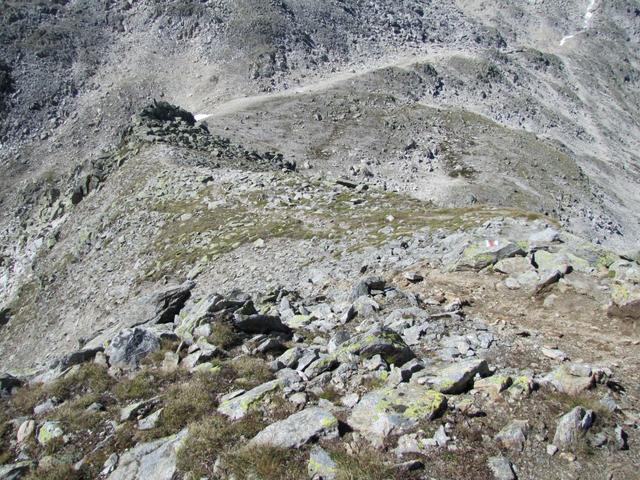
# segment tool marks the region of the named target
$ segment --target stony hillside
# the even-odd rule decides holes
[[[341,1],[7,1],[0,6],[0,223],[0,479],[407,479],[637,479],[640,402],[640,320],[639,70],[640,9],[636,1]]]

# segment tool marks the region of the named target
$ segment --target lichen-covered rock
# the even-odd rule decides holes
[[[311,480],[334,480],[337,475],[337,464],[331,457],[328,452],[319,446],[315,446],[311,449],[308,464],[308,473]]]
[[[239,419],[245,416],[252,407],[256,405],[264,396],[282,386],[282,380],[277,379],[258,386],[234,398],[222,402],[219,406],[217,411],[227,416],[233,420]]]
[[[216,307],[224,297],[216,294],[212,294],[200,300],[188,311],[183,311],[177,316],[175,333],[181,338],[192,339],[194,330],[204,322],[209,321],[216,310]]]
[[[472,388],[474,377],[478,374],[483,377],[490,376],[491,372],[485,359],[471,359],[450,365],[438,371],[435,377],[428,381],[436,391],[447,394],[457,394],[466,392]]]
[[[595,383],[595,377],[590,368],[586,369],[582,368],[572,368],[572,364],[566,364],[560,366],[543,378],[542,382],[551,386],[560,392],[575,396],[594,387]]]
[[[341,354],[348,353],[357,355],[369,359],[379,354],[387,364],[394,364],[399,367],[416,356],[415,355],[399,334],[394,331],[389,329],[376,327],[368,332],[351,337],[348,341],[344,342],[333,355],[337,357]]]
[[[126,329],[119,332],[113,339],[105,350],[105,353],[109,356],[109,361],[112,367],[125,368],[136,368],[141,360],[150,353],[160,349],[160,336],[148,328],[139,327],[131,329]]]
[[[338,437],[338,421],[335,416],[328,411],[318,407],[311,407],[292,415],[286,419],[277,422],[270,425],[260,432],[249,442],[249,446],[266,445],[281,448],[299,448],[308,443],[322,439],[332,439]]]
[[[464,250],[461,257],[451,268],[451,270],[460,271],[479,271],[489,266],[491,266],[504,259],[519,256],[525,256],[526,254],[520,246],[514,243],[508,243],[501,247],[499,241],[494,244],[489,246],[485,243],[480,243],[471,245]]]
[[[122,454],[118,463],[118,467],[106,478],[109,480],[172,480],[176,472],[176,453],[187,434],[186,429],[175,435],[159,439],[151,442],[139,444]]]
[[[64,435],[61,423],[57,421],[45,421],[40,427],[38,431],[37,439],[39,444],[44,445],[48,444],[51,441]]]
[[[512,376],[504,375],[495,375],[484,378],[482,378],[474,382],[474,389],[488,394],[492,397],[497,397],[502,392],[511,386],[513,382]]]
[[[431,420],[441,414],[447,406],[447,398],[439,392],[417,385],[403,383],[395,388],[387,388],[373,391],[365,394],[354,408],[347,421],[351,427],[368,435],[371,441],[379,444],[389,435],[402,434],[417,425],[420,420]]]
[[[636,320],[640,319],[640,285],[636,285],[623,281],[616,281],[611,290],[611,303],[606,313],[611,317],[615,317],[632,320]]]

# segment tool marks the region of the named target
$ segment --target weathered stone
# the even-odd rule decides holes
[[[138,421],[138,430],[149,430],[154,428],[158,425],[163,409],[161,408],[155,412],[143,418]]]
[[[550,385],[560,392],[575,396],[594,387],[595,383],[595,376],[591,373],[588,375],[577,375],[571,371],[571,365],[562,365],[555,370],[544,377],[543,382]]]
[[[488,377],[479,379],[474,382],[474,389],[480,392],[486,393],[490,396],[495,398],[503,391],[510,387],[512,385],[513,381],[512,377],[505,375],[495,375]]]
[[[33,435],[35,430],[35,420],[25,420],[20,426],[17,433],[17,442],[22,443]]]
[[[499,247],[499,243],[492,247],[485,244],[475,244],[466,248],[457,263],[453,266],[453,270],[460,271],[478,271],[489,266],[494,265],[501,260],[508,258],[519,256],[525,256],[526,254],[521,247],[513,243],[508,243],[503,247]]]
[[[108,355],[111,366],[128,369],[138,367],[139,363],[144,357],[150,353],[160,349],[160,338],[154,331],[141,327],[137,327],[132,329],[126,329],[121,331],[115,336],[104,352]]]
[[[45,445],[57,438],[61,437],[64,433],[60,422],[54,421],[45,421],[40,427],[38,431],[37,439],[39,444]]]
[[[403,383],[395,388],[387,388],[373,391],[365,394],[354,408],[347,422],[351,427],[368,435],[372,442],[380,444],[387,436],[394,434],[402,434],[417,425],[420,420],[431,420],[441,414],[446,407],[447,403],[446,397],[440,393],[417,385]]]
[[[282,448],[299,448],[308,443],[322,439],[332,439],[338,437],[338,420],[329,411],[316,407],[311,407],[292,415],[286,419],[272,424],[267,427],[256,435],[249,443],[250,446],[267,445]]]
[[[251,408],[257,404],[264,396],[282,386],[282,380],[277,379],[258,386],[234,398],[222,402],[217,410],[221,413],[229,417],[233,420],[239,419],[245,416]]]
[[[118,467],[106,478],[109,480],[172,480],[176,472],[176,453],[182,444],[187,434],[186,429],[175,435],[159,439],[151,442],[139,444],[123,453],[118,463]]]
[[[464,393],[473,387],[473,383],[474,377],[478,374],[483,377],[485,377],[491,374],[486,360],[476,359],[472,359],[453,364],[440,370],[437,374],[435,378],[429,381],[433,388],[441,393],[452,394]]]
[[[488,458],[487,464],[489,468],[493,474],[495,480],[518,480],[514,472],[513,467],[510,461],[506,458],[502,456],[496,456]]]
[[[186,282],[180,285],[173,285],[137,299],[128,309],[128,318],[125,319],[125,324],[130,328],[145,324],[155,324],[170,323],[174,321],[174,318],[184,306],[191,294],[191,290],[196,285],[192,282]]]
[[[7,373],[2,373],[4,374],[0,374],[0,396],[4,396],[11,395],[13,389],[21,386],[23,382],[16,377]]]
[[[279,316],[274,316],[258,314],[253,314],[247,315],[240,313],[234,313],[233,323],[236,328],[247,333],[257,334],[261,333],[266,334],[272,332],[290,333],[290,329],[287,325],[283,324]]]
[[[629,450],[628,441],[628,436],[624,429],[620,426],[616,426],[614,433],[615,433],[615,437],[616,447],[620,450]]]
[[[318,446],[315,446],[311,449],[308,464],[308,471],[309,477],[313,480],[335,480],[337,473],[337,464],[325,450]]]
[[[143,416],[153,409],[160,401],[160,397],[157,396],[150,399],[139,401],[131,404],[127,406],[120,409],[120,421],[124,422],[132,419],[136,417]]]
[[[386,284],[385,280],[381,277],[367,277],[360,280],[353,288],[350,296],[350,300],[354,301],[360,297],[369,295],[373,290],[384,290]]]
[[[495,439],[505,447],[513,450],[522,451],[529,433],[530,429],[528,421],[518,420],[514,420],[503,428],[496,436]]]
[[[348,353],[359,355],[364,358],[371,358],[376,355],[380,355],[388,364],[393,364],[399,367],[416,356],[404,341],[400,335],[393,331],[388,329],[376,327],[368,332],[354,336],[342,345],[335,354]]]
[[[193,339],[195,329],[199,328],[203,324],[212,320],[214,312],[220,310],[219,304],[224,300],[222,296],[217,294],[211,294],[206,297],[201,299],[191,308],[187,311],[182,310],[175,320],[176,326],[175,332],[180,338]]]
[[[560,448],[566,448],[576,443],[582,434],[588,430],[593,422],[593,412],[587,411],[583,408],[579,406],[562,416],[558,424],[554,437],[553,444]]]
[[[18,480],[28,473],[29,469],[34,465],[31,461],[23,461],[12,464],[0,465],[0,480]]]

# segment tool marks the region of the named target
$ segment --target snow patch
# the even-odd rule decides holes
[[[201,121],[211,117],[211,114],[195,114],[194,117],[196,121]]]
[[[574,38],[575,36],[588,30],[590,26],[590,23],[594,15],[596,10],[597,0],[590,0],[590,2],[583,18],[583,28],[574,34],[566,35],[561,39],[560,46],[564,46],[567,40]]]

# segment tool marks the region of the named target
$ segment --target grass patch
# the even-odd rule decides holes
[[[188,375],[185,371],[178,369],[173,372],[166,372],[148,368],[144,368],[132,377],[122,379],[113,387],[113,392],[119,401],[125,401],[149,399],[159,394],[167,385],[179,381],[182,375]]]
[[[271,380],[275,377],[269,368],[266,362],[262,359],[248,356],[242,356],[234,359],[229,362],[229,366],[237,373],[236,383],[241,385],[246,388],[251,388]]]
[[[260,447],[246,448],[236,452],[223,455],[223,465],[228,474],[232,474],[236,478],[254,478],[264,480],[297,480],[307,477],[307,453],[303,451],[264,446]]]
[[[190,423],[197,421],[214,410],[217,404],[213,393],[215,389],[212,383],[216,381],[214,376],[201,374],[184,383],[169,387],[164,399],[163,407],[158,426],[142,436],[149,441],[149,437],[158,438],[170,435],[179,431]]]
[[[88,393],[99,393],[108,391],[115,382],[113,378],[109,376],[107,369],[103,366],[93,363],[86,363],[73,370],[68,374],[53,382],[50,386],[46,388],[48,394],[62,401],[69,399],[77,395]]]
[[[235,331],[230,325],[221,322],[217,322],[211,325],[211,335],[207,338],[212,344],[226,350],[234,347],[240,344],[242,340],[242,336]]]
[[[221,454],[227,449],[231,450],[237,444],[253,437],[265,426],[260,416],[254,414],[250,414],[236,422],[232,422],[222,415],[216,413],[198,422],[190,425],[188,434],[182,446],[177,453],[177,467],[181,472],[190,474],[194,478],[208,477],[218,478],[212,469],[217,456]]]
[[[384,455],[379,451],[375,450],[367,444],[360,444],[356,454],[350,454],[342,449],[333,449],[329,451],[330,455],[337,465],[336,480],[385,480],[406,478],[406,474],[402,474],[394,470],[384,462]]]

